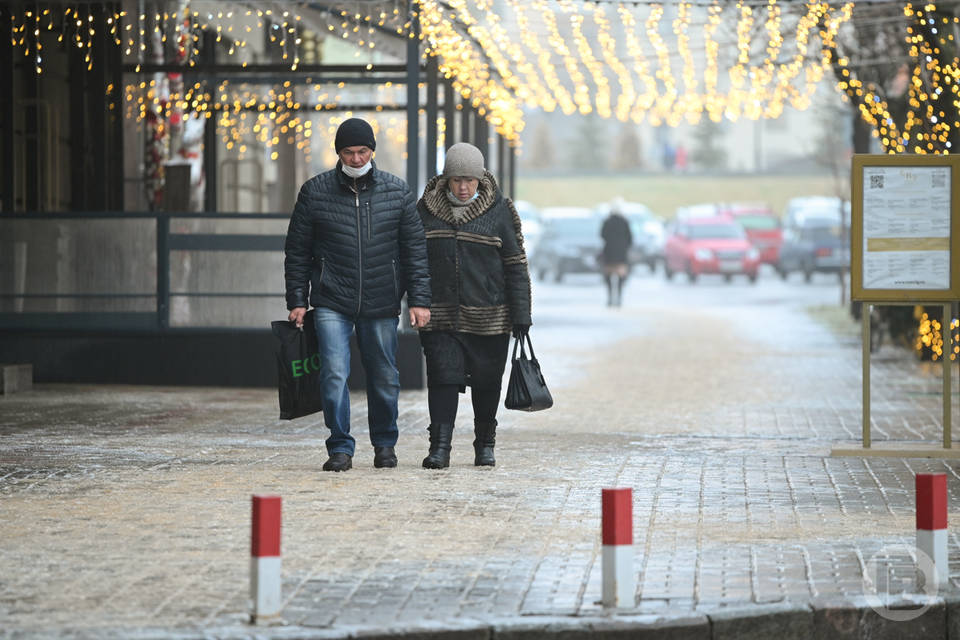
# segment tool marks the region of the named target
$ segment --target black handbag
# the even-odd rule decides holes
[[[504,405],[507,409],[527,411],[537,411],[550,408],[553,404],[553,400],[542,374],[539,363],[535,356],[529,334],[525,335],[514,340],[511,369]],[[525,350],[525,343],[529,346],[530,358],[528,359]]]
[[[318,341],[313,322],[314,311],[310,310],[304,316],[302,328],[298,328],[295,323],[288,321],[275,321],[271,322],[272,330],[278,341],[276,352],[278,371],[278,383],[280,419],[289,420],[312,414],[322,410],[322,390],[320,368],[321,363],[318,345]]]

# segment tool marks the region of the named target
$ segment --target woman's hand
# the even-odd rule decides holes
[[[425,326],[430,320],[431,314],[430,309],[421,307],[409,307],[409,314],[411,327],[418,328]]]

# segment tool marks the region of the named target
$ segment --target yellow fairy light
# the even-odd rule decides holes
[[[649,73],[649,64],[635,31],[637,23],[635,16],[624,5],[620,5],[617,10],[624,28],[628,55],[630,56],[634,71],[640,79],[638,83],[644,87],[643,93],[639,93],[630,111],[630,118],[638,124],[642,121],[643,115],[652,107],[656,94],[656,83]]]
[[[555,68],[551,61],[551,54],[541,46],[539,40],[529,26],[529,18],[521,0],[507,0],[517,23],[523,45],[529,49],[537,61],[538,67],[543,76],[545,85],[550,88],[546,98],[542,98],[538,105],[548,111],[552,111],[556,106],[560,107],[562,113],[569,115],[576,112],[576,106],[569,92],[558,76]]]
[[[609,81],[604,72],[603,67],[593,54],[590,42],[584,35],[582,26],[584,20],[582,15],[575,13],[577,7],[566,0],[566,5],[570,14],[569,21],[572,35],[578,55],[578,59],[588,71],[596,88],[596,92],[594,102],[597,114],[601,117],[608,118],[612,116],[611,103],[611,94]],[[583,5],[592,12],[593,5]]]
[[[636,101],[637,97],[631,72],[621,60],[617,52],[617,41],[611,34],[611,27],[603,5],[597,5],[593,13],[593,19],[598,31],[598,38],[604,60],[608,66],[618,79],[620,90],[615,109],[615,116],[622,122],[628,121],[632,104]]]
[[[679,118],[669,118],[677,96],[676,82],[671,70],[670,50],[660,33],[660,23],[664,15],[664,10],[662,6],[654,5],[651,10],[645,25],[648,39],[656,53],[658,64],[655,76],[662,84],[664,88],[658,95],[654,103],[654,111],[647,117],[655,127],[665,120],[668,124],[679,124]]]
[[[679,115],[683,114],[692,125],[699,122],[703,107],[702,100],[697,92],[696,67],[689,44],[690,14],[691,6],[689,2],[681,2],[678,8],[678,14],[673,24],[673,28],[677,38],[677,49],[683,64],[682,76],[684,85],[684,92],[681,96],[675,110]],[[670,122],[679,122],[679,117],[670,118]]]

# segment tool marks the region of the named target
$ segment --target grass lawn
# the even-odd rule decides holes
[[[678,206],[709,202],[760,201],[768,203],[778,213],[782,213],[788,200],[793,197],[815,195],[837,195],[836,179],[829,175],[732,175],[728,176],[652,174],[639,176],[588,176],[518,177],[517,199],[530,201],[538,207],[553,206],[592,206],[619,196],[626,200],[643,203],[664,219],[670,219]]]
[[[850,312],[850,302],[845,305],[821,305],[809,307],[806,310],[809,315],[817,321],[828,328],[836,336],[846,342],[855,342],[859,343],[862,335],[861,323],[853,318]]]

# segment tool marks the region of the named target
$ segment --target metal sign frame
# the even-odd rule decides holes
[[[917,301],[932,302],[949,302],[960,300],[960,230],[957,228],[960,205],[960,157],[937,155],[890,155],[856,154],[852,160],[851,189],[851,298],[858,301],[884,303]],[[934,230],[940,235],[933,237],[918,235],[925,232],[903,228],[911,226],[905,221],[878,237],[865,237],[865,226],[877,227],[879,215],[864,209],[864,174],[872,169],[881,170],[895,178],[917,178],[937,168],[946,168],[949,176],[948,194],[949,228]],[[909,286],[911,274],[904,274],[904,286],[866,287],[864,270],[874,262],[870,259],[886,254],[897,254],[899,264],[909,268],[915,263],[922,264],[926,255],[940,254],[947,252],[948,281],[945,287],[931,287]],[[929,209],[931,202],[922,200],[923,186],[918,184],[914,191],[921,196],[916,203],[910,202],[903,204],[901,209]],[[876,247],[875,251],[868,252],[864,249],[868,244]],[[880,187],[883,188],[883,176],[879,174]],[[873,257],[864,253],[877,253]],[[900,237],[893,235],[900,230]]]
[[[951,360],[953,341],[950,326],[952,303],[960,299],[960,235],[958,224],[960,202],[960,157],[939,155],[890,155],[856,154],[852,158],[851,188],[851,300],[862,301],[862,447],[833,447],[833,456],[879,456],[960,458],[960,449],[952,449]],[[883,443],[875,447],[871,439],[870,390],[870,320],[872,304],[942,306],[944,317],[943,381],[942,447],[932,443]],[[886,211],[887,221],[864,207],[865,174],[871,178],[871,188],[886,188],[884,176],[890,176],[893,184],[906,184],[901,193],[884,194],[885,198],[907,197]],[[890,271],[888,279],[895,286],[865,287],[865,268],[876,269],[878,264]],[[947,278],[941,287],[923,287],[925,275],[924,268],[941,272],[933,277]],[[937,226],[931,208],[943,204],[942,197],[947,194],[946,211],[939,211],[940,218],[947,217],[947,230]],[[896,209],[926,213],[912,217],[897,214]],[[940,184],[944,174],[930,169],[946,168],[949,184]],[[928,175],[933,179],[928,191],[923,181]],[[877,256],[864,255],[872,245]],[[899,255],[890,256],[884,265],[884,253]],[[865,237],[866,228],[871,228],[870,237]]]

